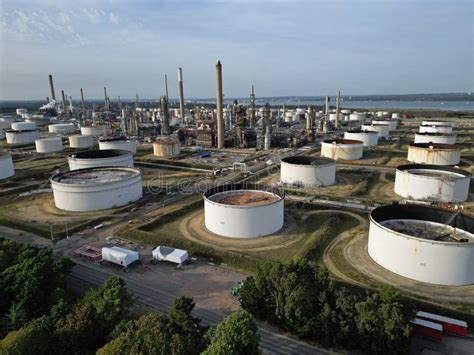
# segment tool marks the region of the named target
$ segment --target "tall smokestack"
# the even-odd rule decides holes
[[[49,83],[51,95],[52,100],[56,100],[53,81],[52,75],[49,75]]]
[[[255,121],[256,112],[255,103],[255,96],[254,85],[252,85],[250,97],[250,101],[249,120],[249,127],[252,128],[254,127]]]
[[[164,77],[165,83],[165,93],[167,102],[169,102],[168,89],[168,85],[167,76],[165,73]]]
[[[66,102],[64,90],[61,91],[62,97],[62,104],[63,112],[66,118],[68,115],[67,113]]]
[[[82,116],[84,117],[86,116],[85,105],[84,97],[83,93],[83,89],[82,88],[80,89],[81,97],[82,112]]]
[[[336,99],[336,113],[335,124],[335,128],[338,128],[339,126],[339,117],[340,99],[340,91],[338,91]]]
[[[314,111],[315,110],[313,106],[311,106],[308,108],[308,112],[306,118],[306,130],[311,130],[313,129]]]
[[[180,114],[183,119],[185,118],[184,105],[184,93],[182,75],[182,68],[178,68],[178,79],[179,91],[180,109]]]
[[[224,146],[224,133],[223,110],[223,101],[222,78],[222,66],[219,60],[216,65],[216,102],[217,124],[217,149],[222,149]]]
[[[119,110],[122,111],[122,105],[121,100],[119,95],[118,98]]]
[[[107,90],[105,86],[104,89],[104,97],[105,105],[104,107],[105,111],[109,111],[108,101]]]
[[[160,107],[161,127],[161,135],[169,135],[170,131],[169,124],[169,119],[168,104],[167,99],[165,95],[162,95],[160,99]]]

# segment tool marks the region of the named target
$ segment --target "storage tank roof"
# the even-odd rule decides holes
[[[135,177],[141,175],[140,170],[136,168],[118,167],[100,167],[98,168],[89,168],[70,171],[54,175],[51,179],[52,182],[68,185],[78,185],[89,186],[127,180]]]

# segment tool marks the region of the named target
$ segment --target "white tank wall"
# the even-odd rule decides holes
[[[108,182],[91,186],[86,186],[78,184],[74,185],[70,184],[63,184],[51,181],[55,205],[59,209],[69,211],[93,211],[121,207],[139,200],[142,196],[142,182],[141,175],[137,175],[130,179],[120,181]]]
[[[35,144],[37,153],[47,153],[58,152],[63,150],[63,147],[61,138],[57,137],[53,138],[49,138],[39,139],[35,140]]]
[[[115,166],[132,167],[134,166],[132,153],[129,154],[106,158],[94,158],[88,159],[68,157],[69,169],[74,170],[87,168],[98,167]]]
[[[384,227],[371,219],[370,223],[368,243],[368,253],[374,261],[383,267],[395,273],[408,278],[424,282],[443,285],[466,285],[474,283],[474,243],[435,242],[406,236]]]
[[[321,156],[329,158],[336,160],[357,160],[362,158],[363,154],[363,143],[357,144],[337,144],[321,142]]]
[[[356,133],[350,132],[345,132],[344,135],[344,139],[357,140],[362,141],[364,147],[377,146],[378,144],[378,133],[376,132],[360,132]]]
[[[427,135],[416,133],[415,136],[414,143],[430,143],[451,144],[455,144],[456,142],[456,136],[454,135],[444,135],[440,136],[436,135]]]
[[[99,140],[99,149],[102,150],[111,150],[116,149],[125,150],[129,151],[133,153],[136,153],[137,149],[137,142],[133,140],[121,140],[119,141],[108,141],[100,142]]]
[[[408,146],[408,155],[407,159],[408,161],[420,164],[445,165],[455,165],[459,164],[461,154],[459,149],[443,149],[443,150],[435,148],[434,149]]]
[[[280,177],[281,183],[290,184],[309,186],[327,186],[335,184],[336,166],[335,162],[322,165],[311,165],[293,164],[282,161],[281,164]]]
[[[0,155],[0,179],[5,179],[10,177],[14,175],[14,167],[12,159],[12,156],[8,154],[9,155]]]
[[[63,134],[67,134],[74,133],[76,129],[75,125],[72,123],[66,123],[64,124],[56,124],[48,125],[48,129],[49,133]]]
[[[329,113],[329,121],[335,121],[336,119],[336,115],[335,113],[331,113],[330,115]],[[341,113],[339,113],[339,121],[343,121],[344,119],[344,115]]]
[[[398,121],[399,120],[373,120],[372,123],[372,125],[387,125],[390,127],[390,131],[393,131],[397,129]]]
[[[381,138],[385,138],[389,136],[390,132],[390,126],[388,125],[373,125],[363,124],[361,128],[363,130],[373,131],[378,133],[378,137]]]
[[[447,202],[462,202],[467,200],[469,193],[470,177],[462,176],[453,173],[454,177],[449,178],[449,175],[439,176],[434,176],[414,174],[408,170],[400,170],[396,169],[394,192],[400,196],[408,199]]]
[[[83,126],[85,127],[81,127],[81,135],[90,135],[95,137],[106,136],[109,132],[109,130],[107,126]]]
[[[6,138],[8,144],[18,144],[33,143],[38,137],[38,132],[36,131],[12,131],[8,132],[9,131],[5,132]]]
[[[448,121],[438,121],[424,120],[426,121],[422,121],[421,125],[434,126],[452,126],[452,123]]]
[[[85,148],[92,147],[94,144],[94,137],[89,135],[75,135],[69,137],[69,146],[72,148]]]
[[[177,142],[172,143],[154,142],[153,147],[154,155],[160,157],[171,157],[176,156],[180,154],[180,147],[179,142],[175,141]]]
[[[438,133],[451,134],[452,132],[452,127],[450,126],[419,126],[419,132],[422,133]]]
[[[233,238],[251,238],[269,235],[278,231],[283,227],[284,217],[284,200],[282,199],[276,202],[270,204],[257,206],[242,206],[224,205],[205,199],[204,205],[205,221],[206,228],[213,233],[226,237]]]
[[[14,130],[18,131],[29,130],[34,130],[37,128],[35,122],[14,122],[12,123],[11,124],[11,129]]]

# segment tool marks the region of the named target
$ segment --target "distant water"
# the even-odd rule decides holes
[[[465,111],[467,110],[474,111],[474,101],[390,101],[384,101],[380,100],[368,101],[357,101],[353,100],[349,101],[341,101],[341,108],[364,109],[401,110],[420,109],[435,110],[458,111]],[[324,106],[325,102],[321,100],[306,100],[275,98],[267,101],[263,100],[256,100],[257,105],[261,105],[268,102],[272,105],[288,105],[305,107],[311,105]],[[215,100],[195,100],[199,103],[215,103]],[[234,99],[227,99],[223,102],[227,105],[232,103]],[[248,103],[248,100],[238,101],[242,103]],[[334,106],[334,101],[330,101],[331,106]]]

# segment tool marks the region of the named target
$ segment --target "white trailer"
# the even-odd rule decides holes
[[[152,255],[155,260],[162,261],[167,261],[181,265],[185,263],[189,258],[189,256],[186,250],[172,248],[164,246],[158,246],[152,251]]]
[[[112,247],[102,247],[102,258],[101,262],[106,261],[122,266],[125,268],[138,261],[139,261],[139,253],[134,251],[129,250],[121,247],[114,246]]]

